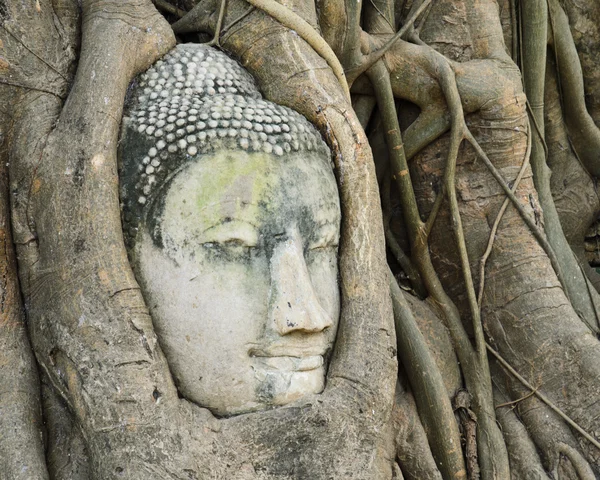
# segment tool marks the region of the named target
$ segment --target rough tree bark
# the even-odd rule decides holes
[[[381,0],[366,2],[286,0],[274,6],[272,0],[170,0],[7,0],[0,3],[0,128],[2,134],[0,220],[0,479],[174,478],[312,479],[349,478],[475,479],[588,478],[600,477],[600,363],[598,278],[585,262],[584,235],[600,211],[595,177],[598,173],[600,104],[598,7],[593,1]],[[116,152],[124,99],[130,81],[180,41],[212,39],[250,70],[266,98],[299,111],[319,128],[333,153],[343,213],[340,259],[341,323],[324,393],[275,410],[221,418],[179,396],[153,330],[151,319],[126,257],[120,225]]]

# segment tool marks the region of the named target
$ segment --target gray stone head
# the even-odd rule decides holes
[[[337,246],[340,224],[339,200],[328,149],[314,127],[296,112],[262,99],[251,77],[238,64],[223,53],[200,44],[179,45],[133,83],[123,123],[120,151],[120,180],[124,233],[132,265],[152,314],[156,332],[180,391],[185,397],[222,415],[237,414],[287,404],[307,394],[318,393],[324,388],[327,356],[334,342],[339,314],[339,295],[337,281]]]

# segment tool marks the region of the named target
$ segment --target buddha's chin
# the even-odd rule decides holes
[[[323,365],[311,370],[301,371],[289,372],[290,376],[287,379],[287,386],[272,395],[270,403],[275,406],[280,406],[288,404],[300,399],[304,396],[310,394],[317,394],[323,391],[325,383],[325,371]]]
[[[323,363],[321,362],[313,368],[299,371],[295,370],[273,369],[269,368],[256,370],[255,375],[258,382],[256,393],[256,398],[257,402],[251,411],[263,410],[275,407],[287,405],[298,400],[307,395],[321,393],[325,385],[325,369]]]
[[[322,363],[304,371],[254,367],[254,374],[255,386],[253,394],[251,390],[246,392],[246,396],[242,395],[232,397],[230,402],[224,402],[220,405],[206,405],[214,414],[225,417],[267,410],[292,403],[308,395],[321,393],[325,385],[325,367]]]

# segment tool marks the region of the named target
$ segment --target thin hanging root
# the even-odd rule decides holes
[[[479,419],[478,434],[481,468],[483,478],[507,478],[510,472],[505,443],[501,433],[496,424],[495,414],[492,397],[492,387],[484,334],[480,316],[480,311],[475,291],[456,193],[455,178],[457,157],[460,145],[464,139],[474,139],[465,123],[461,100],[454,72],[448,60],[440,54],[434,53],[439,59],[435,67],[439,82],[450,111],[451,123],[451,138],[444,182],[448,197],[455,239],[459,252],[475,337],[475,352],[470,347],[468,365],[462,360],[467,385],[474,397],[475,403],[478,407],[476,413]]]
[[[381,200],[383,217],[384,231],[387,246],[404,272],[407,276],[411,283],[412,287],[419,297],[424,298],[427,296],[427,292],[422,282],[419,272],[410,259],[403,251],[390,228],[391,209],[390,196],[391,179],[389,173],[389,164],[385,171],[383,183],[381,187]]]
[[[419,273],[408,256],[404,252],[394,237],[394,236],[389,227],[385,227],[385,236],[387,245],[411,283],[412,287],[421,298],[427,297],[427,293],[422,281]]]
[[[434,224],[441,207],[444,198],[446,194],[446,187],[447,186],[443,185],[442,189],[436,197],[434,204],[425,224],[424,229],[425,240],[428,240],[429,237]]]
[[[541,131],[541,129],[530,105],[529,100],[526,101],[526,106],[529,114],[529,118],[530,118],[535,128],[537,134],[542,145],[544,152],[544,156],[547,162],[549,157],[548,148],[545,139],[544,135]]]
[[[483,255],[480,261],[480,279],[478,295],[478,304],[480,310],[481,308],[485,282],[485,269],[487,260],[491,254],[496,234],[501,220],[508,206],[510,199],[506,197],[497,215],[491,230],[486,250]],[[525,155],[524,161],[511,189],[512,192],[515,193],[529,165],[532,141],[531,143],[531,129],[529,127],[527,149]]]
[[[475,340],[476,350],[479,354],[481,360],[486,359],[484,344],[485,341],[477,303],[468,254],[456,192],[456,164],[458,155],[458,151],[464,137],[465,126],[462,116],[458,124],[453,123],[450,146],[446,168],[445,181],[450,208],[452,222],[451,222],[455,236],[456,245],[459,252],[463,277],[465,284],[475,336]],[[487,366],[487,362],[485,360],[482,367]]]
[[[475,338],[475,347],[479,357],[480,367],[488,369],[487,358],[485,351],[485,339],[480,317],[480,309],[477,301],[468,254],[456,192],[455,180],[456,174],[456,164],[460,145],[466,137],[470,133],[465,123],[461,100],[455,77],[454,72],[447,61],[441,62],[439,81],[451,114],[451,123],[450,144],[444,182],[450,206],[450,210],[455,238],[460,257],[462,271],[467,294]],[[489,386],[491,396],[491,382]]]
[[[459,142],[465,139],[472,145],[512,202],[550,259],[557,275],[562,285],[564,281],[555,253],[544,235],[524,209],[512,191],[478,143],[464,123],[464,118],[462,106],[453,71],[445,58],[439,54],[442,60],[441,65],[439,82],[451,112],[451,122],[454,132],[454,124],[461,123],[461,133],[452,133],[452,142]],[[470,276],[470,266],[468,273],[463,260],[463,273]],[[460,216],[453,215],[453,223],[460,220]],[[476,298],[477,312],[480,307],[480,302]],[[474,306],[469,298],[471,309],[474,312]],[[469,286],[467,282],[467,291],[469,295]],[[475,329],[477,341],[477,328]],[[527,166],[522,166],[523,171]],[[431,223],[428,221],[429,229]]]
[[[288,8],[283,6],[274,0],[245,0],[251,5],[265,12],[286,27],[294,31],[314,49],[329,65],[340,84],[349,102],[351,102],[350,93],[344,70],[336,55],[328,44],[314,28],[301,17]]]
[[[427,9],[422,16],[417,26],[415,26],[415,33],[419,36],[422,29],[432,9],[433,3],[429,2]]]
[[[471,315],[475,341],[475,363],[479,372],[476,388],[472,393],[479,408],[476,414],[480,421],[477,426],[482,478],[506,478],[510,470],[506,448],[502,435],[496,424],[495,410],[493,404],[492,387],[488,359],[485,346],[486,344],[469,259],[456,192],[456,165],[460,144],[470,133],[465,123],[463,110],[453,70],[446,62],[446,67],[441,69],[442,73],[440,83],[451,113],[452,124],[450,145],[445,174],[445,182],[449,203],[453,230],[458,251]]]
[[[215,33],[213,39],[207,44],[210,46],[220,46],[220,36],[227,3],[227,0],[221,0],[220,8],[217,23],[215,29]]]
[[[406,22],[398,32],[380,48],[376,51],[372,52],[365,56],[364,61],[358,66],[351,69],[347,72],[348,82],[351,85],[360,75],[364,73],[383,57],[388,50],[393,46],[395,42],[403,36],[411,28],[418,17],[428,6],[432,0],[424,0],[420,7],[408,18]]]
[[[503,357],[486,342],[486,348],[509,372],[527,388],[531,390],[534,394],[537,397],[564,420],[573,428],[585,438],[593,445],[600,450],[600,443],[560,409],[549,399],[545,395],[535,388],[510,365]]]
[[[420,32],[428,17],[431,11],[433,3],[431,1],[420,17],[418,25],[416,20],[409,27],[405,35],[405,39],[417,45],[426,46],[427,44],[420,39]],[[409,16],[416,7],[418,8],[422,5],[417,6],[414,2],[409,13]]]
[[[390,227],[391,210],[390,193],[391,182],[389,164],[385,171],[385,176],[381,190],[381,199],[384,224],[384,229],[386,244],[409,279],[414,290],[421,299],[427,297],[427,291],[423,283],[419,272],[410,259],[404,252],[397,241]]]
[[[519,403],[529,398],[534,395],[537,390],[537,387],[536,389],[521,397],[515,400],[499,404],[495,406],[495,409],[497,409],[505,407],[509,407],[513,408]],[[496,382],[495,385],[497,386]]]
[[[538,242],[548,256],[566,295],[566,288],[564,284],[565,280],[563,276],[557,259],[555,253],[545,236],[525,210],[501,175],[485,153],[471,133],[467,130],[466,135],[466,139],[472,144],[479,156],[483,161],[515,207]]]

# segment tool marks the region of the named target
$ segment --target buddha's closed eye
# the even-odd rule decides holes
[[[201,235],[201,244],[206,247],[213,247],[218,246],[226,248],[244,247],[245,248],[253,248],[257,246],[259,241],[259,233],[257,228],[253,225],[245,221],[228,219],[227,221],[206,229]]]

